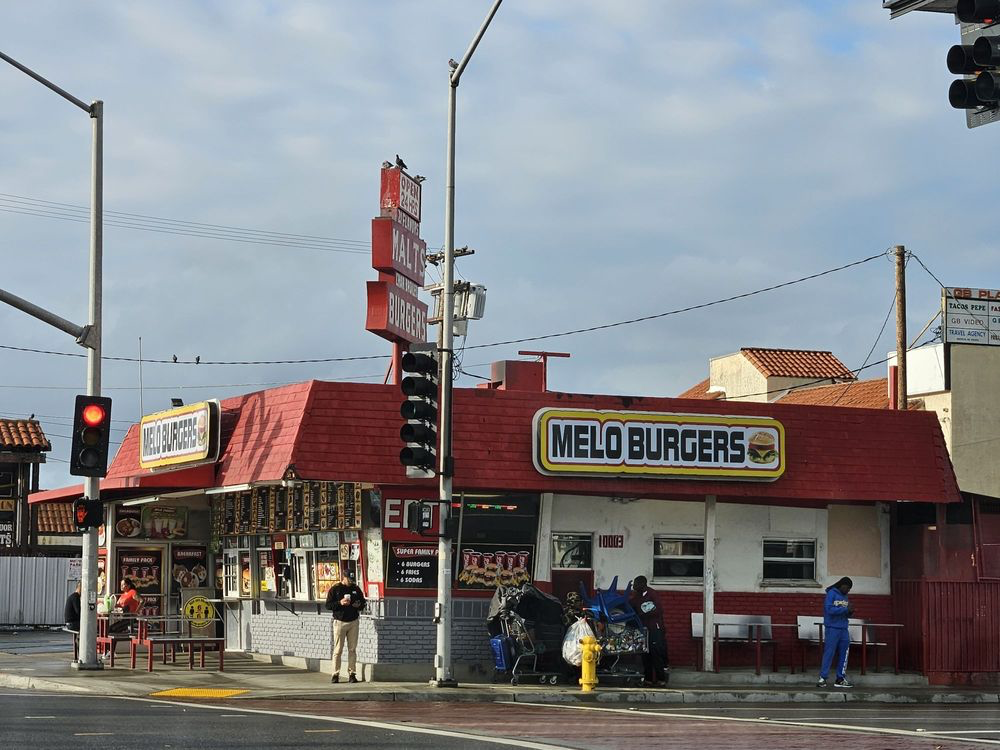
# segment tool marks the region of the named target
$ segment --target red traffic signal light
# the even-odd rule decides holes
[[[103,423],[106,417],[106,411],[99,403],[88,403],[82,410],[81,418],[87,426],[96,427]]]
[[[76,396],[70,460],[70,474],[78,476],[101,477],[106,475],[109,455],[111,399],[97,396]]]

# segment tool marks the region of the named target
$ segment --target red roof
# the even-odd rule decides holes
[[[710,379],[706,378],[682,393],[676,398],[689,399],[713,400],[723,398],[725,394],[721,390],[717,391],[709,391]]]
[[[848,383],[818,386],[793,390],[777,400],[781,403],[788,403],[880,409],[887,409],[890,405],[888,393],[888,378],[882,378]]]
[[[829,378],[854,379],[853,373],[829,351],[818,351],[762,348],[743,348],[739,351],[766,377],[817,378]]]
[[[711,493],[723,500],[795,504],[819,504],[832,501],[895,501],[957,502],[960,496],[937,417],[931,412],[910,412],[771,403],[705,401],[694,403],[677,399],[473,389],[455,389],[455,490],[548,492],[670,499],[700,499]],[[398,459],[401,396],[396,385],[313,381],[222,400],[223,435],[221,456],[217,465],[155,473],[138,468],[137,427],[130,429],[103,484],[136,493],[149,487],[226,486],[280,479],[291,464],[301,478],[370,482],[383,485],[436,487],[436,482],[407,480]],[[785,426],[787,471],[774,482],[736,482],[638,478],[556,477],[539,474],[532,461],[532,417],[542,407],[574,408],[774,417]],[[32,495],[33,501],[71,498],[71,488]]]
[[[44,434],[38,421],[34,420],[0,419],[0,450],[15,451],[51,451],[51,444]]]

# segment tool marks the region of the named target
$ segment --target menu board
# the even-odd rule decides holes
[[[267,492],[268,514],[268,527],[273,531],[277,531],[281,530],[277,525],[278,514],[277,513],[277,502],[278,496],[276,487],[268,487],[261,491]]]
[[[205,547],[201,546],[186,547],[174,546],[171,555],[172,561],[170,573],[171,580],[170,589],[175,592],[181,588],[196,588],[211,585],[207,565],[207,551]]]
[[[298,485],[288,489],[290,510],[290,527],[294,530],[305,530],[304,499],[304,491],[302,485]]]
[[[394,542],[389,544],[385,584],[387,588],[424,589],[436,589],[438,572],[438,545],[433,543],[415,544],[404,542]]]
[[[215,495],[210,497],[211,527],[211,531],[213,539],[217,539],[226,533],[224,509],[225,500],[223,496]]]
[[[115,538],[134,538],[140,536],[142,529],[142,508],[137,506],[123,506],[119,505],[116,509],[115,514],[115,530],[114,534]]]
[[[258,532],[266,532],[274,529],[270,525],[271,516],[270,511],[270,497],[269,488],[264,487],[262,488],[256,488],[252,490],[255,523],[254,530]]]
[[[252,521],[252,498],[250,492],[242,492],[238,494],[237,515],[237,533],[242,534],[246,534],[250,533]]]
[[[322,487],[324,483],[318,482],[311,482],[306,483],[305,490],[309,493],[310,503],[308,507],[307,518],[308,528],[313,529],[321,528],[321,506],[323,494]]]
[[[234,534],[238,532],[236,517],[237,517],[236,509],[238,496],[228,492],[224,496],[224,534]]]
[[[341,484],[333,482],[325,482],[324,486],[326,497],[322,521],[327,529],[334,529],[338,528],[338,520],[337,516],[338,506],[338,494],[340,491]]]
[[[143,533],[146,538],[155,539],[181,539],[187,537],[188,508],[184,506],[163,506],[158,505],[146,505],[141,508],[141,520]]]
[[[532,580],[533,557],[534,545],[524,544],[475,544],[462,547],[460,554],[460,567],[458,567],[457,584],[459,588],[484,590],[509,585],[519,586]]]
[[[120,547],[117,551],[117,571],[119,584],[116,588],[116,593],[120,592],[120,581],[128,577],[136,587],[137,591],[144,599],[139,613],[145,615],[161,615],[161,601],[162,585],[163,549],[135,550]]]

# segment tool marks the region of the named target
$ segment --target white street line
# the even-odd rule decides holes
[[[31,716],[24,716],[25,719],[54,719],[57,717],[53,715],[35,715]]]
[[[109,732],[79,732],[74,734],[74,736],[110,736],[115,733]]]
[[[804,721],[797,721],[789,719],[763,719],[746,717],[716,716],[705,714],[683,714],[673,713],[667,714],[639,709],[608,708],[575,704],[540,704],[517,701],[513,702],[500,702],[507,705],[530,706],[542,708],[553,708],[567,710],[582,710],[597,711],[631,715],[658,716],[665,719],[672,719],[676,718],[741,723],[754,723],[772,726],[779,725],[838,731],[845,731],[911,737],[927,737],[930,732],[879,727],[859,726],[845,724]],[[964,739],[960,737],[954,737],[955,742],[961,742],[1000,745],[1000,740],[974,739]]]
[[[569,750],[568,746],[561,746],[540,742],[489,736],[454,730],[447,730],[370,720],[353,719],[283,711],[247,708],[241,709],[244,713],[277,716],[300,719],[304,718],[313,720],[401,732],[446,737],[510,747],[524,748],[528,750]],[[217,706],[125,696],[92,696],[128,701],[165,704],[184,707],[218,711],[231,710],[229,706]]]
[[[305,729],[303,733],[334,733],[342,731],[337,729]]]
[[[924,734],[943,735],[972,734],[977,734],[1000,733],[1000,730],[994,729],[987,730],[986,728],[981,730],[950,730],[946,731],[930,730],[926,730]]]
[[[232,718],[234,717],[241,718],[245,717],[245,714],[221,714],[220,717],[225,718]]]

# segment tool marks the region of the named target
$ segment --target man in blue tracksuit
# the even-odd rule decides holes
[[[853,585],[852,579],[844,577],[827,588],[824,606],[824,632],[825,642],[818,687],[827,687],[827,680],[831,666],[836,656],[836,679],[833,687],[844,688],[854,687],[845,676],[850,640],[848,626],[850,617],[853,613],[853,609],[850,605],[848,595]]]

